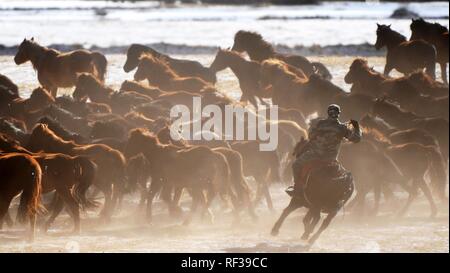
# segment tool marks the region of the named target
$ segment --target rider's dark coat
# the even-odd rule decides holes
[[[302,152],[297,158],[293,164],[294,181],[297,182],[300,177],[298,177],[305,163],[312,160],[333,161],[337,158],[342,140],[345,138],[350,141],[356,143],[361,140],[361,132],[358,127],[353,130],[347,127],[347,125],[342,123],[336,118],[327,117],[329,118],[319,118],[312,121],[308,133],[308,142]]]

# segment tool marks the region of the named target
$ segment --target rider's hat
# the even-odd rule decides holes
[[[328,112],[332,111],[336,111],[337,113],[341,113],[340,106],[336,104],[330,104],[327,109]]]

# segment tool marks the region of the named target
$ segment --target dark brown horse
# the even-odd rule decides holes
[[[434,45],[436,49],[437,53],[437,61],[441,68],[441,77],[444,83],[448,84],[447,77],[447,64],[449,61],[449,32],[448,28],[437,23],[431,23],[427,22],[421,18],[417,19],[412,19],[412,22],[410,26],[412,33],[410,40],[417,40],[422,39]]]
[[[44,124],[37,124],[33,130],[28,143],[27,148],[33,152],[44,151],[50,153],[61,153],[73,156],[86,156],[94,162],[98,167],[98,171],[93,184],[100,189],[105,194],[105,203],[101,214],[108,220],[114,208],[115,203],[124,192],[125,182],[125,159],[122,153],[107,146],[102,144],[81,145],[70,141],[65,141],[58,136]]]
[[[163,60],[179,75],[183,77],[198,77],[208,82],[213,84],[216,82],[216,78],[215,73],[211,72],[208,68],[196,61],[176,59],[164,54],[160,53],[153,49],[149,47],[143,45],[137,44],[132,44],[129,48],[127,52],[127,57],[126,62],[123,67],[124,71],[128,73],[129,72],[134,69],[138,66],[139,60],[142,55],[149,55],[159,59]]]
[[[29,240],[33,242],[35,234],[36,215],[40,206],[40,200],[42,172],[38,162],[34,158],[29,155],[20,153],[0,153],[0,230],[2,227],[3,221],[12,200],[22,192],[19,205],[17,217],[20,222],[25,222],[26,218],[29,217],[30,227]]]
[[[330,80],[333,76],[323,64],[316,62],[311,62],[303,56],[286,54],[276,52],[272,45],[263,39],[261,35],[255,32],[240,30],[235,35],[232,50],[239,52],[247,52],[251,60],[259,62],[272,58],[279,59],[287,63],[304,71],[307,76],[309,76],[315,73],[320,75],[324,78]]]
[[[104,55],[98,52],[90,52],[86,50],[77,50],[65,53],[60,52],[54,49],[48,48],[40,45],[32,39],[30,40],[24,39],[20,45],[17,53],[14,58],[15,63],[19,65],[31,60],[33,67],[37,72],[39,81],[42,86],[51,92],[54,97],[56,97],[58,87],[71,87],[75,85],[77,80],[77,73],[87,72],[96,76],[99,80],[104,81],[107,65],[107,61]]]
[[[309,243],[313,244],[324,230],[328,227],[332,220],[353,194],[354,188],[353,179],[351,174],[343,169],[338,163],[328,162],[320,164],[311,170],[307,176],[307,181],[304,187],[304,192],[303,196],[293,196],[289,204],[284,210],[272,229],[271,235],[277,236],[280,228],[287,216],[298,208],[305,207],[309,209],[303,220],[305,226],[305,230],[301,239],[309,239]],[[321,213],[326,213],[327,215],[318,230],[311,238],[308,238],[321,218]],[[300,155],[303,148],[307,141],[303,138],[297,145],[294,152],[296,156]]]
[[[437,139],[439,146],[444,158],[448,159],[449,139],[449,124],[448,120],[441,118],[425,118],[404,110],[397,105],[382,98],[376,100],[371,110],[372,114],[381,118],[391,125],[401,130],[417,128],[427,132]]]
[[[262,103],[267,104],[261,99],[268,96],[264,93],[259,84],[260,80],[260,63],[255,61],[248,61],[238,53],[233,51],[219,49],[213,62],[210,66],[210,69],[215,72],[230,68],[238,79],[240,88],[242,93],[240,101],[244,102],[248,101],[257,108],[258,104],[257,97]]]
[[[420,69],[426,69],[426,71],[434,80],[435,76],[436,51],[432,44],[422,40],[407,41],[406,37],[391,29],[390,25],[383,25],[377,24],[377,40],[375,45],[375,49],[379,50],[384,47],[387,47],[386,66],[385,64],[384,75],[388,76],[391,70],[394,69],[404,74],[408,74]]]

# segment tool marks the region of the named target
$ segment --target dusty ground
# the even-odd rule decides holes
[[[275,210],[270,212],[262,202],[256,209],[260,217],[257,222],[252,222],[243,212],[241,224],[233,225],[230,212],[221,210],[219,201],[214,208],[216,217],[214,223],[210,223],[196,219],[189,227],[181,226],[182,219],[173,219],[168,217],[165,205],[159,200],[155,206],[154,222],[150,224],[145,222],[142,212],[138,211],[137,205],[138,195],[128,196],[124,202],[122,210],[116,214],[110,224],[101,224],[97,218],[97,212],[91,211],[82,214],[82,231],[80,235],[71,235],[72,222],[66,214],[60,216],[47,234],[38,233],[36,241],[30,245],[23,240],[25,227],[8,228],[0,232],[0,252],[192,252],[357,252],[449,252],[449,202],[439,204],[439,215],[435,218],[429,218],[429,207],[424,197],[420,196],[410,209],[409,214],[399,220],[394,214],[405,200],[405,194],[396,193],[396,202],[389,204],[382,203],[380,214],[376,217],[359,219],[350,211],[340,212],[328,230],[326,230],[314,246],[310,247],[299,238],[304,229],[301,220],[305,210],[300,210],[287,219],[278,237],[270,237],[270,229],[284,207],[289,202],[288,197],[284,192],[285,185],[273,185],[271,191],[273,195]],[[30,65],[16,66],[12,60],[12,56],[0,56],[0,72],[9,76],[20,85],[21,92],[26,96],[37,84],[35,73]],[[310,58],[325,63],[333,73],[335,83],[348,90],[349,86],[343,83],[343,79],[353,57],[331,57]],[[132,79],[132,74],[125,74],[121,68],[124,61],[124,56],[112,55],[107,57],[110,62],[107,83],[116,87],[125,79]],[[218,89],[235,97],[239,97],[239,90],[234,77],[228,70],[219,74]],[[370,58],[368,62],[381,72],[384,62],[383,58]],[[198,59],[206,64],[210,63],[214,56],[185,56]],[[187,211],[190,200],[185,198],[183,204],[184,210]],[[67,94],[71,90],[63,90]]]

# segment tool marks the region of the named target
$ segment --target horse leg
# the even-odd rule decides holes
[[[112,192],[112,186],[110,183],[109,185],[102,187],[101,190],[103,193],[105,198],[105,202],[102,211],[100,212],[101,218],[108,222],[109,222],[111,216],[111,212]]]
[[[8,211],[12,197],[10,198],[3,198],[3,196],[1,196],[0,201],[0,230],[2,230],[3,226],[3,222],[6,215],[9,214]]]
[[[447,72],[447,64],[446,62],[442,62],[440,63],[441,71],[441,78],[444,84],[448,85]]]
[[[328,227],[332,220],[337,214],[337,211],[332,211],[334,212],[329,213],[322,223],[318,231],[311,237],[309,241],[308,241],[310,245],[312,245],[326,228]]]
[[[170,202],[169,207],[170,212],[174,217],[178,217],[181,216],[182,212],[182,210],[180,206],[179,205],[180,200],[183,192],[183,188],[179,187],[175,187],[174,192],[173,200]]]
[[[81,230],[80,221],[80,213],[79,204],[75,199],[71,193],[69,189],[65,189],[61,191],[60,192],[61,196],[64,200],[67,206],[74,221],[74,226],[73,233],[79,234]]]
[[[392,67],[389,63],[386,63],[384,70],[384,76],[389,76],[389,74],[393,68]]]
[[[210,207],[213,201],[217,194],[217,191],[211,185],[211,187],[208,191],[207,200],[205,200],[205,196],[202,192],[202,195],[201,193],[202,203],[204,206],[202,210],[202,217],[204,217],[205,213],[207,213],[209,217],[209,220],[212,224],[214,221],[214,216],[211,210],[210,211]]]
[[[432,195],[431,192],[431,191],[426,183],[423,178],[421,178],[417,180],[419,187],[423,192],[427,199],[430,205],[431,213],[431,217],[435,217],[437,213],[437,208]]]
[[[146,216],[148,222],[151,222],[152,220],[152,206],[153,200],[155,196],[161,189],[163,185],[162,179],[160,178],[156,178],[158,179],[152,179],[152,181],[149,192],[148,193],[147,203]]]
[[[321,217],[319,209],[310,209],[311,213],[311,219],[308,225],[308,222],[304,223],[305,225],[305,229],[304,233],[301,238],[304,240],[307,240],[312,232],[313,232],[315,228]]]
[[[307,234],[307,231],[311,223],[312,218],[313,214],[311,208],[304,217],[303,220],[304,228],[304,232],[301,238],[302,239],[306,240],[309,236],[309,234]]]
[[[416,197],[417,195],[418,185],[415,179],[413,181],[412,189],[409,190],[409,194],[408,199],[406,203],[399,213],[398,216],[398,217],[402,217],[407,211],[409,208],[409,207]]]
[[[200,189],[192,189],[191,194],[192,198],[192,202],[190,210],[188,215],[186,219],[184,220],[183,225],[187,226],[188,225],[192,222],[193,217],[198,207],[198,206],[202,200],[202,196],[201,195],[203,194]]]
[[[58,195],[60,194],[56,194],[52,202],[52,213],[45,223],[44,228],[44,232],[47,232],[50,226],[54,221],[58,215],[59,215],[62,210],[64,206],[64,202],[62,198]]]
[[[371,213],[372,216],[376,216],[378,214],[380,201],[381,193],[381,184],[379,183],[375,183],[374,188],[374,207]]]
[[[299,208],[303,206],[298,203],[298,199],[296,198],[292,198],[289,204],[283,211],[279,218],[274,225],[272,229],[271,234],[272,236],[276,236],[279,234],[279,230],[281,227],[284,221],[290,213]]]
[[[6,224],[8,227],[12,227],[14,223],[12,218],[9,212],[10,211],[7,211],[4,217],[4,219],[6,223]],[[1,226],[0,229],[1,231]]]

